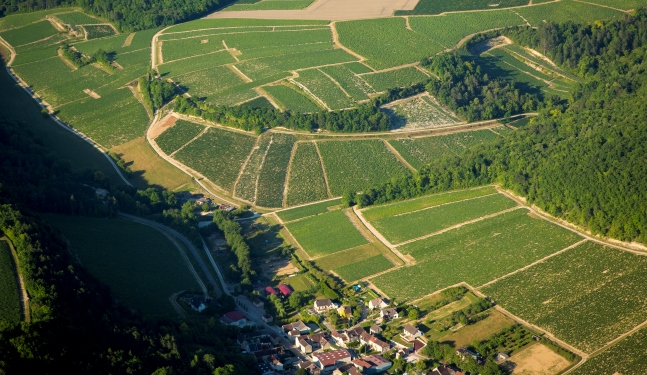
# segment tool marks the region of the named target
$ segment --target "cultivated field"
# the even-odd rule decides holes
[[[570,0],[564,0],[539,6],[516,9],[516,11],[532,25],[537,26],[546,20],[550,20],[556,22],[563,22],[567,21],[582,22],[620,17],[624,13],[612,9],[576,1]]]
[[[381,254],[368,258],[362,259],[350,264],[332,270],[348,282],[350,282],[364,278],[377,273],[385,271],[393,267],[392,263]],[[359,257],[354,259],[360,259]]]
[[[271,140],[268,150],[258,177],[258,190],[256,196],[256,204],[263,207],[282,207],[283,201],[284,187],[288,170],[288,166],[295,140],[294,136],[290,134],[274,133]]]
[[[235,4],[224,9],[223,11],[241,11],[264,10],[280,10],[303,9],[310,5],[315,0],[261,0],[257,1],[251,0],[253,1],[240,1]]]
[[[70,27],[75,27],[78,25],[92,25],[102,23],[104,22],[102,21],[78,11],[63,13],[58,13],[54,16],[63,23],[72,26]]]
[[[450,2],[442,0],[419,0],[413,10],[396,11],[396,15],[419,14],[438,14],[448,12],[491,9],[513,7],[524,6],[529,4],[529,0],[500,0],[495,3],[490,1],[478,0],[455,0]]]
[[[363,74],[360,77],[370,85],[376,92],[384,92],[391,88],[406,87],[416,83],[424,82],[429,79],[428,75],[413,67],[404,67],[404,68],[379,72]]]
[[[545,329],[561,339],[588,353],[592,352],[646,320],[644,313],[647,306],[647,258],[600,245],[596,243],[587,242],[525,270],[486,287],[481,290],[514,314]]]
[[[457,116],[450,111],[444,108],[433,98],[426,94],[417,96],[383,106],[382,109],[390,117],[392,129],[411,130],[438,127],[460,123],[461,121]]]
[[[339,199],[332,199],[334,200],[329,200],[304,206],[281,211],[277,211],[276,214],[283,222],[287,222],[292,221],[311,216],[322,214],[330,211],[330,210],[340,206],[341,200]]]
[[[322,214],[289,223],[286,226],[290,232],[309,256],[314,257],[330,254],[347,249],[359,246],[368,242],[362,235],[353,225],[343,211],[339,210]]]
[[[366,244],[356,247],[318,258],[315,261],[316,265],[325,271],[329,271],[341,268],[352,263],[354,263],[361,259],[365,259],[374,257],[380,254],[379,248],[373,243]]]
[[[532,218],[525,209],[519,209],[470,224],[421,240],[397,248],[400,252],[411,255],[416,261],[415,265],[401,268],[371,279],[374,284],[388,295],[399,300],[408,300],[415,299],[460,282],[466,282],[473,286],[478,286],[525,266],[576,243],[581,238],[569,231],[542,220]],[[409,281],[417,280],[416,284]]]
[[[175,311],[169,301],[171,294],[184,290],[193,290],[198,291],[199,287],[175,246],[159,232],[149,227],[124,219],[101,219],[72,217],[56,215],[47,215],[46,219],[59,228],[70,242],[72,251],[77,254],[83,266],[99,279],[110,287],[116,298],[127,306],[138,309],[146,313],[161,315],[176,315]]]
[[[353,107],[353,101],[336,83],[332,81],[328,75],[317,69],[299,71],[299,77],[294,80],[307,88],[311,93],[323,101],[329,109],[335,110]]]
[[[0,321],[5,321],[13,323],[18,323],[21,319],[21,298],[19,286],[17,279],[17,269],[9,245],[6,240],[0,240]]]
[[[236,196],[251,202],[255,202],[256,198],[259,175],[262,168],[266,156],[269,150],[270,143],[272,139],[272,133],[264,133],[258,138],[254,147],[246,162],[245,166],[239,177],[234,190]]]
[[[287,194],[286,205],[291,206],[321,200],[328,198],[325,180],[322,165],[313,142],[303,142],[296,145],[297,148],[294,155],[289,172],[289,177],[287,183],[289,188]]]
[[[644,355],[647,350],[647,328],[642,328],[636,332],[604,351],[588,359],[579,367],[570,373],[574,375],[598,375],[621,374],[642,374],[647,366],[647,356]]]
[[[172,127],[166,130],[154,140],[166,154],[171,154],[179,149],[194,138],[203,131],[205,130],[205,126],[198,124],[182,120],[178,120]]]
[[[285,85],[273,85],[263,87],[264,90],[272,96],[274,100],[284,107],[297,112],[309,113],[319,111],[320,109],[304,91]]]

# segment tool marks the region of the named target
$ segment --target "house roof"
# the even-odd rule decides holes
[[[345,349],[341,349],[328,352],[315,354],[314,356],[324,367],[327,366],[334,365],[337,360],[346,359],[346,358],[350,359],[351,357],[350,353]]]
[[[231,311],[229,312],[224,314],[223,318],[230,321],[231,322],[237,322],[245,319],[244,315],[241,312],[237,311]]]
[[[292,289],[287,285],[285,284],[280,284],[278,287],[279,291],[284,295],[286,296],[292,293]]]
[[[273,369],[268,365],[264,363],[259,363],[258,366],[259,370],[260,368],[261,373],[265,374],[266,373],[273,372]]]
[[[332,305],[333,304],[331,300],[329,299],[320,299],[322,300],[317,300],[314,302],[314,306],[317,307],[327,307]]]
[[[413,341],[413,351],[416,352],[417,352],[426,346],[426,343],[423,342],[417,339]]]
[[[370,331],[375,332],[382,332],[382,328],[376,324],[374,324],[370,327]]]
[[[355,365],[364,369],[368,369],[372,367],[372,365],[363,359],[357,358],[352,361]]]
[[[302,361],[304,362],[299,362],[297,365],[298,368],[307,368],[311,366],[312,364],[312,362],[308,361]]]
[[[411,335],[415,335],[418,331],[418,329],[412,325],[411,324],[407,324],[404,328],[404,332],[405,332]]]
[[[369,304],[373,306],[376,306],[384,302],[386,303],[383,298],[375,298],[377,299],[370,300]]]
[[[441,365],[430,372],[433,374],[442,375],[454,375],[455,373],[451,368],[445,365]]]
[[[273,288],[274,287],[268,286],[265,289],[265,290],[267,293],[275,295],[279,293]]]
[[[380,366],[384,364],[389,363],[385,358],[379,355],[372,355],[365,357],[364,360],[369,363],[376,367]]]
[[[381,315],[385,316],[383,315],[393,316],[397,314],[397,310],[394,308],[386,308],[382,310],[381,311]]]
[[[310,329],[306,324],[301,321],[297,321],[297,322],[290,323],[282,326],[282,328],[285,332],[300,331],[309,331]]]

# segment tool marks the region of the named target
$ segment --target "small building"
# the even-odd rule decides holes
[[[326,350],[331,348],[330,338],[324,333],[318,333],[316,334],[307,335],[303,336],[295,337],[295,346],[303,353],[307,354],[321,350]]]
[[[268,365],[270,365],[274,370],[279,371],[283,371],[284,369],[284,363],[279,359],[277,355],[273,354],[268,357],[266,361]]]
[[[371,350],[375,351],[379,353],[384,353],[389,350],[390,350],[391,346],[387,343],[368,333],[363,332],[360,337],[360,343],[367,346],[371,348]]]
[[[353,364],[359,369],[362,374],[369,375],[380,373],[387,371],[392,366],[392,362],[388,361],[383,357],[379,355],[372,355],[359,359],[353,360]]]
[[[280,284],[278,287],[279,290],[283,296],[287,297],[293,292],[291,288],[288,285],[284,284]]]
[[[270,286],[268,286],[265,288],[265,292],[268,294],[273,295],[278,295],[278,294],[277,290]]]
[[[205,299],[201,297],[194,296],[190,301],[190,305],[192,309],[198,312],[201,312],[206,309],[207,305]]]
[[[264,302],[262,301],[258,298],[254,298],[252,302],[255,307],[260,308],[264,308]]]
[[[322,353],[317,353],[313,355],[313,363],[325,372],[332,371],[340,365],[350,363],[352,358],[349,351],[345,349],[340,349],[336,350]]]
[[[350,306],[340,306],[337,310],[338,313],[340,317],[344,318],[348,318],[352,317],[352,310]]]
[[[398,319],[399,315],[396,308],[385,308],[380,311],[380,317],[385,320]]]
[[[205,204],[211,205],[211,199],[209,198],[203,197],[198,199],[197,198],[196,203],[197,205],[201,206]]]
[[[229,325],[241,327],[246,327],[244,326],[250,325],[249,324],[247,320],[241,312],[237,311],[232,311],[222,315],[224,316],[220,319],[222,323]]]
[[[269,323],[273,322],[273,317],[271,315],[267,314],[263,314],[262,316],[262,320],[266,323]]]
[[[421,350],[426,346],[426,343],[419,339],[415,339],[413,342],[413,352],[415,353],[417,353]]]
[[[330,299],[322,299],[318,300],[315,300],[314,304],[314,308],[317,313],[327,312],[328,310],[333,309],[337,307],[337,305],[333,303]]]
[[[283,332],[289,336],[298,336],[302,335],[307,334],[310,332],[310,328],[304,323],[302,321],[299,321],[291,323],[282,326]]]
[[[407,324],[404,328],[402,336],[405,340],[410,341],[412,341],[417,338],[423,336],[423,333],[418,329],[412,325],[411,324]]]
[[[330,334],[332,338],[338,346],[345,347],[350,343],[355,341],[360,342],[361,336],[366,331],[361,327],[357,327],[344,331],[334,331]]]
[[[368,305],[369,309],[382,309],[388,307],[389,304],[387,299],[382,298],[375,298],[377,299],[370,300]]]
[[[369,328],[369,332],[372,334],[379,334],[384,330],[381,327],[376,324],[374,324]]]
[[[341,375],[345,374],[352,375],[362,375],[360,371],[356,368],[354,364],[350,363],[352,364],[346,364],[338,368],[333,371],[332,375]]]
[[[456,352],[457,355],[463,360],[465,360],[468,356],[473,358],[473,359],[478,361],[480,357],[480,354],[472,351],[466,348],[460,347]]]
[[[500,363],[507,361],[510,357],[508,354],[501,352],[499,352],[496,356],[496,361]]]
[[[456,371],[447,365],[441,364],[441,365],[433,369],[430,373],[430,375],[456,375]]]

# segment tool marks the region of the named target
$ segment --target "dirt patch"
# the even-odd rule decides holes
[[[272,278],[278,276],[288,275],[299,272],[299,269],[290,262],[290,259],[281,259],[274,258],[266,260],[261,266],[262,274],[267,277]]]
[[[533,49],[525,47],[526,51],[530,53],[532,55],[545,61],[551,65],[555,67],[556,67],[555,63],[547,57],[542,54],[539,52]]]
[[[135,35],[135,33],[132,33],[128,35],[123,44],[122,47],[126,47],[130,46]]]
[[[89,89],[84,89],[83,92],[89,96],[95,99],[100,99],[101,97],[100,95],[93,91]]]
[[[150,131],[150,138],[154,139],[160,135],[166,130],[171,127],[177,122],[178,118],[171,114],[160,121],[153,125],[152,129]]]
[[[200,43],[202,44],[205,44],[209,42],[209,40],[208,39],[204,39],[203,40],[202,39]]]
[[[520,375],[554,375],[559,373],[570,365],[570,362],[544,345],[540,344],[536,344],[514,355],[508,360],[514,368],[511,374]]]
[[[479,55],[492,49],[508,45],[514,43],[510,39],[504,36],[499,36],[499,37],[488,39],[480,43],[479,43],[472,47],[470,52]]]

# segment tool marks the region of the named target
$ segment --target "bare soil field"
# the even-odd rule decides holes
[[[298,10],[276,10],[242,11],[215,12],[204,18],[244,18],[267,19],[283,19],[326,20],[337,21],[386,17],[392,16],[395,10],[412,10],[418,2],[418,0],[318,0],[306,9]]]
[[[519,375],[553,375],[558,374],[569,366],[570,362],[544,345],[540,344],[535,344],[512,356],[508,361],[513,366],[512,374]]]
[[[171,114],[170,114],[163,119],[152,125],[153,126],[151,130],[149,135],[151,139],[155,139],[160,135],[166,130],[171,127],[177,122],[178,118]]]

